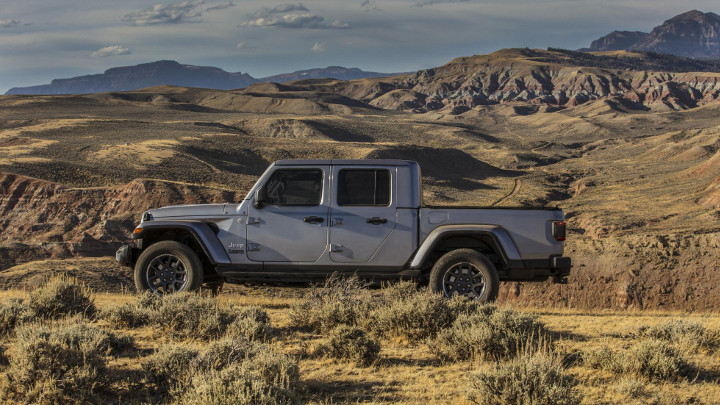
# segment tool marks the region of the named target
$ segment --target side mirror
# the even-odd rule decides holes
[[[257,188],[255,192],[254,199],[255,200],[253,204],[255,208],[262,208],[263,204],[266,199],[266,191],[264,186],[261,186]]]

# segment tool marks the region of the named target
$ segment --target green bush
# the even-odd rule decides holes
[[[545,330],[544,325],[532,316],[505,309],[496,309],[490,306],[486,306],[471,314],[461,313],[449,327],[440,331],[435,338],[428,341],[431,350],[443,360],[457,361],[476,358],[487,359],[503,359],[513,357],[519,354],[522,350],[535,349],[544,344],[550,344],[550,339]]]
[[[32,319],[33,315],[30,309],[24,300],[15,298],[11,298],[4,303],[0,303],[0,336],[5,336],[10,334],[14,331],[15,327]]]
[[[345,325],[340,325],[331,331],[328,339],[316,348],[316,353],[322,355],[339,359],[352,361],[361,366],[368,366],[372,364],[377,360],[379,352],[381,348],[380,344],[369,338],[363,330],[358,328]]]
[[[370,294],[365,284],[356,277],[344,277],[337,273],[333,273],[322,286],[311,289],[300,303],[292,307],[290,314],[292,325],[297,328],[319,332],[327,332],[339,325],[356,325],[369,310],[371,303]]]
[[[477,372],[471,375],[470,379],[468,399],[475,404],[497,405],[572,405],[579,404],[582,398],[575,386],[574,380],[566,375],[559,359],[555,356],[541,352],[525,354],[508,362],[500,364],[485,371]]]
[[[119,337],[112,333],[93,327],[81,320],[72,319],[55,324],[31,323],[20,326],[16,329],[17,340],[10,354],[10,360],[5,379],[0,387],[1,398],[28,403],[84,403],[94,396],[107,382],[106,372],[106,355],[118,350],[118,342],[122,341],[125,346],[130,339]]]
[[[27,304],[33,316],[40,318],[51,319],[57,319],[70,315],[81,314],[86,317],[90,318],[94,317],[96,310],[92,296],[91,290],[82,283],[76,279],[62,275],[51,278],[43,285],[29,294]]]

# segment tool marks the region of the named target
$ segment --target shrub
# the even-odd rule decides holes
[[[629,378],[624,378],[619,381],[615,389],[620,393],[631,399],[637,399],[642,398],[648,395],[645,382],[639,379],[631,377],[627,377]]]
[[[189,375],[190,365],[198,356],[198,351],[183,346],[171,345],[164,345],[152,355],[142,362],[142,367],[145,373],[145,379],[149,382],[156,384],[161,394],[165,395],[180,390],[189,383],[191,376]]]
[[[615,352],[607,347],[583,353],[583,362],[589,367],[607,370],[618,374],[623,373],[632,374],[646,377],[651,380],[670,380],[686,374],[690,370],[690,366],[684,358],[676,349],[666,342],[658,339],[649,339],[638,342],[624,352]]]
[[[98,316],[103,319],[104,319],[114,326],[125,328],[133,328],[146,325],[151,321],[152,313],[149,309],[140,307],[135,304],[125,304],[120,306],[112,307],[100,310]]]
[[[95,314],[96,310],[90,289],[76,279],[63,275],[51,278],[39,288],[31,292],[28,297],[27,304],[32,314],[36,317],[50,319],[57,319],[68,315],[81,314],[91,319]]]
[[[664,341],[653,339],[641,341],[630,348],[623,360],[623,366],[626,372],[633,373],[647,377],[651,380],[668,380],[677,378],[678,376],[686,374],[689,369],[688,363],[677,350]]]
[[[377,360],[380,349],[380,344],[369,338],[363,330],[358,328],[345,325],[341,325],[332,330],[328,339],[316,348],[316,352],[319,354],[339,359],[350,360],[361,366],[369,366]]]
[[[151,323],[157,325],[162,332],[171,337],[180,338],[191,338],[206,339],[217,338],[223,334],[227,326],[234,318],[230,312],[221,308],[213,297],[191,292],[182,292],[163,296],[158,303],[152,303],[157,306],[151,314]]]
[[[700,348],[714,350],[720,347],[720,336],[717,332],[708,330],[699,323],[682,320],[676,320],[654,326],[641,326],[638,330],[638,335],[641,337],[657,339],[675,343],[691,351],[696,351]]]
[[[269,316],[263,309],[257,306],[251,306],[238,309],[234,309],[233,314],[235,318],[227,327],[226,334],[230,336],[239,337],[252,341],[259,339],[264,339],[272,334],[272,329]]]
[[[434,337],[436,333],[453,322],[456,315],[452,310],[450,301],[441,295],[425,290],[408,296],[390,300],[380,305],[370,312],[365,321],[365,326],[379,336],[404,338],[414,342],[430,337]]]
[[[26,324],[16,328],[17,341],[11,354],[8,370],[0,389],[3,398],[30,403],[44,402],[59,403],[65,402],[82,403],[93,397],[98,389],[106,383],[106,360],[105,355],[114,351],[113,342],[119,339],[114,334],[95,328],[84,322],[75,319],[56,324]]]
[[[318,332],[327,332],[339,325],[356,325],[369,310],[371,301],[369,291],[364,287],[368,286],[355,277],[344,277],[337,273],[333,273],[322,286],[316,287],[310,290],[299,304],[292,307],[290,315],[293,326],[303,329]]]
[[[443,360],[466,360],[478,357],[484,359],[502,359],[515,356],[522,350],[537,348],[542,345],[550,342],[541,322],[537,321],[535,317],[510,310],[497,310],[493,307],[485,306],[480,310],[471,314],[461,312],[449,328],[441,330],[434,339],[428,341],[431,350]]]
[[[506,363],[502,363],[490,370],[477,372],[471,375],[468,396],[471,402],[479,404],[498,405],[516,404],[521,405],[543,405],[547,404],[560,405],[579,404],[582,398],[575,386],[575,382],[566,375],[557,357],[543,352],[525,354]]]
[[[30,309],[22,299],[12,298],[1,304],[0,305],[0,336],[5,336],[10,334],[14,331],[15,327],[30,320],[33,317]]]
[[[253,349],[252,344],[246,340],[226,337],[218,341],[211,342],[203,352],[192,361],[191,368],[196,371],[201,371],[220,370],[232,364],[241,363],[250,356]]]
[[[236,364],[219,371],[214,370],[195,375],[192,380],[192,386],[182,397],[181,404],[226,405],[261,405],[290,404],[294,403],[294,394],[290,389],[275,386],[262,379],[261,374],[244,366]]]
[[[582,354],[583,364],[588,367],[598,369],[609,371],[615,373],[622,373],[624,370],[624,356],[622,353],[613,351],[608,346],[604,346],[598,349],[588,350]]]
[[[181,346],[163,347],[142,364],[147,381],[155,384],[162,395],[168,395],[184,403],[236,403],[252,403],[257,400],[261,403],[273,403],[268,398],[284,402],[282,398],[293,398],[292,389],[299,379],[299,371],[296,361],[286,355],[274,352],[266,346],[242,340],[235,340],[228,337],[211,343],[201,352]],[[231,383],[230,379],[237,379],[238,383]],[[252,402],[242,402],[244,398]],[[225,384],[220,387],[215,384]]]

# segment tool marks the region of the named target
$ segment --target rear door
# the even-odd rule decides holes
[[[396,168],[380,167],[333,166],[332,171],[333,194],[330,205],[330,258],[335,263],[368,263],[375,253],[396,227],[397,221],[395,197],[396,189]]]
[[[256,208],[250,204],[248,210],[247,239],[247,255],[250,260],[264,262],[315,262],[325,251],[327,246],[328,220],[328,198],[330,165],[320,165],[304,167],[278,167],[270,176],[264,185],[267,195],[267,199],[261,208]]]

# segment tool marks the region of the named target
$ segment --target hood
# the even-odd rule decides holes
[[[223,215],[225,214],[225,204],[196,204],[192,205],[177,205],[153,209],[147,211],[152,217],[155,220],[166,218],[189,217],[203,217]]]

